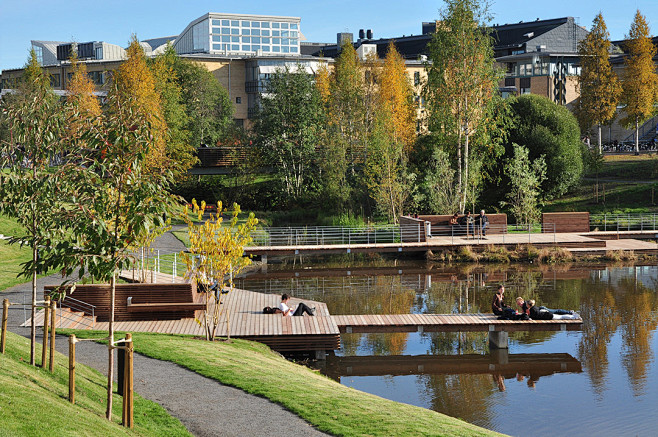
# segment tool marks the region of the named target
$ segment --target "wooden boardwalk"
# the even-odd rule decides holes
[[[341,333],[407,332],[491,332],[504,331],[508,332],[515,331],[565,331],[580,330],[582,323],[582,319],[568,320],[534,320],[522,321],[500,320],[494,314],[398,314],[394,315],[338,315],[333,317]]]

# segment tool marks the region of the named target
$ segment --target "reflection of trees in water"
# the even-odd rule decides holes
[[[427,397],[431,399],[430,408],[435,411],[454,417],[460,418],[466,421],[489,429],[493,428],[495,416],[489,408],[492,403],[490,397],[499,390],[491,375],[487,374],[461,374],[453,375],[436,374],[432,375],[423,375],[418,377],[424,386]]]
[[[426,336],[430,336],[430,345],[428,353],[434,355],[459,354],[464,354],[477,353],[482,354],[487,352],[487,339],[488,333],[480,332],[459,332],[457,333],[427,333],[422,335]]]
[[[656,308],[656,298],[655,294],[642,285],[637,283],[634,278],[624,278],[619,284],[619,289],[617,305],[622,322],[621,328],[623,343],[621,355],[622,364],[626,371],[635,395],[640,395],[644,393],[648,367],[653,357],[650,343],[653,332],[658,324],[658,317],[652,313]]]

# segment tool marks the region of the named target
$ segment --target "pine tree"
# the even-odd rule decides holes
[[[657,100],[658,84],[658,77],[656,73],[653,58],[656,54],[656,48],[651,41],[649,27],[645,17],[637,10],[635,17],[630,29],[626,44],[628,55],[625,60],[625,69],[622,82],[623,91],[622,102],[626,104],[625,111],[627,115],[621,122],[626,126],[635,128],[635,153],[639,155],[639,125],[650,117],[654,112],[654,105]]]
[[[598,129],[598,141],[599,153],[602,149],[601,126],[613,119],[616,113],[616,107],[621,94],[621,85],[617,76],[612,70],[609,60],[610,40],[606,25],[600,12],[594,19],[590,33],[579,43],[579,54],[581,62],[581,74],[578,79],[580,94],[576,109],[576,114],[583,130],[588,129],[594,123]]]

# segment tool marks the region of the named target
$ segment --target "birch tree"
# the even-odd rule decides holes
[[[455,145],[451,147],[456,155],[457,179],[457,192],[459,196],[459,208],[462,213],[465,209],[467,192],[472,188],[468,186],[472,149],[471,140],[490,119],[494,98],[497,92],[500,75],[494,64],[492,38],[483,23],[488,20],[487,4],[477,0],[446,0],[446,8],[441,14],[440,24],[429,46],[428,78],[424,91],[428,102],[430,130],[440,133]]]

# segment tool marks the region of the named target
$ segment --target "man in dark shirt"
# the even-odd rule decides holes
[[[492,310],[494,314],[499,316],[503,315],[505,308],[509,308],[504,302],[504,292],[505,290],[503,285],[499,285],[497,292],[493,297],[492,306]]]

